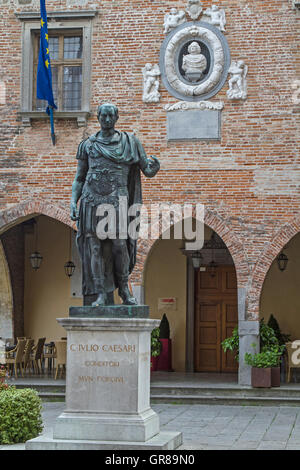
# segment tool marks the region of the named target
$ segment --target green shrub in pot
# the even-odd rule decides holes
[[[280,346],[280,343],[273,328],[265,324],[264,319],[261,319],[260,322],[259,335],[260,333],[260,350],[262,351],[266,350],[270,350],[274,347]],[[239,361],[239,342],[238,325],[233,329],[232,336],[227,338],[221,343],[224,351],[225,352],[229,351],[235,354],[236,361]]]
[[[269,368],[278,367],[280,364],[280,360],[283,350],[283,346],[275,345],[268,349],[265,347],[262,352],[252,354],[250,353],[245,353],[245,360],[246,364],[252,367],[259,368]],[[254,347],[257,345],[253,344],[252,346]]]

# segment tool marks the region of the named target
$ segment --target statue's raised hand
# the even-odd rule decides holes
[[[160,167],[160,163],[158,159],[154,156],[152,154],[148,160],[148,165],[149,171],[151,175],[151,176],[155,176],[158,171],[159,171]]]

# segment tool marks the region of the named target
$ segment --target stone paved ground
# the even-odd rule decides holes
[[[160,415],[161,430],[182,431],[184,443],[181,449],[194,450],[200,449],[241,450],[255,449],[260,450],[300,450],[300,407],[237,406],[215,405],[183,405],[157,404],[152,407]],[[64,403],[60,402],[44,403],[43,413],[44,427],[44,434],[52,435],[52,429],[56,418],[64,409]],[[12,446],[0,446],[0,450],[22,450],[26,447],[21,444]]]

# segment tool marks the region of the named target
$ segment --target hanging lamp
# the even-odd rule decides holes
[[[209,263],[208,267],[208,271],[211,277],[213,278],[216,276],[217,266],[218,266],[214,259],[214,247],[216,246],[215,233],[213,233],[211,237],[211,247],[212,261]]]
[[[34,271],[36,271],[40,268],[43,258],[43,257],[38,250],[38,225],[36,220],[34,218],[34,227],[35,247],[35,251],[31,253],[31,254],[29,257],[30,262],[32,267]]]
[[[286,270],[289,259],[288,259],[287,255],[284,254],[283,251],[277,257],[277,262],[279,270],[283,272],[284,271]]]
[[[65,273],[67,277],[71,278],[73,275],[76,268],[75,264],[74,263],[71,259],[72,258],[71,254],[72,240],[72,229],[70,226],[69,237],[69,261],[66,262],[64,266]]]

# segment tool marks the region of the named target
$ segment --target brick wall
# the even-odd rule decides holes
[[[273,239],[279,240],[286,227],[297,226],[300,194],[299,143],[299,105],[294,104],[292,84],[300,75],[300,63],[298,36],[299,18],[290,0],[251,1],[235,0],[217,2],[226,10],[227,23],[226,34],[233,60],[242,59],[249,65],[248,82],[248,97],[246,101],[231,102],[226,97],[227,84],[212,100],[222,100],[226,103],[222,115],[222,138],[220,142],[167,142],[165,105],[177,101],[161,86],[162,98],[160,104],[143,104],[142,99],[142,68],[146,62],[158,63],[161,43],[164,39],[163,29],[164,15],[172,7],[185,8],[187,1],[126,0],[93,2],[77,1],[47,1],[48,11],[72,9],[100,9],[93,23],[92,52],[92,115],[86,128],[78,128],[75,120],[56,121],[57,146],[53,148],[49,135],[49,122],[34,121],[32,127],[24,128],[18,118],[20,102],[21,24],[15,15],[16,11],[38,11],[37,1],[21,6],[17,0],[6,3],[2,0],[0,8],[0,79],[6,82],[6,105],[0,105],[0,180],[1,190],[0,208],[4,214],[20,205],[33,203],[53,208],[53,212],[67,214],[72,182],[76,168],[75,154],[78,142],[97,130],[96,109],[100,101],[112,101],[118,105],[120,113],[118,128],[130,131],[134,129],[148,153],[160,157],[161,170],[154,180],[143,179],[143,193],[145,203],[161,201],[203,203],[207,209],[206,221],[230,245],[237,270],[239,285],[248,287],[253,296],[249,304],[249,318],[254,318],[258,313],[260,292],[268,267],[281,248],[280,243],[273,244]],[[140,282],[143,263],[152,243],[143,243],[133,281]],[[204,9],[211,5],[211,1],[202,1]]]

